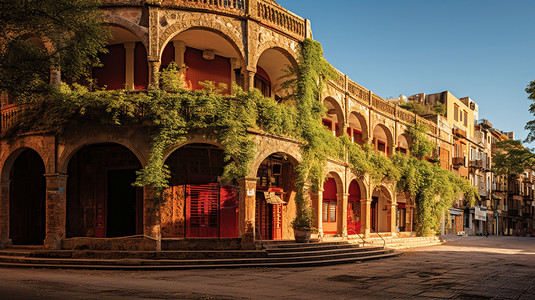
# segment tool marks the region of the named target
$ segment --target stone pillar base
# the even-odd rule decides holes
[[[8,239],[0,239],[0,249],[4,249],[12,245],[12,240]]]
[[[62,238],[57,236],[55,236],[48,234],[45,239],[44,241],[44,245],[45,249],[50,250],[60,250],[62,245]]]

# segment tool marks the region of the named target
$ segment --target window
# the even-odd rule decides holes
[[[335,200],[325,200],[324,198],[323,205],[322,222],[336,222],[336,213],[337,201]]]
[[[455,105],[454,106],[454,119],[455,121],[459,121],[459,106]]]
[[[468,122],[467,113],[465,110],[463,113],[464,117],[463,115],[463,122],[465,127],[469,126],[468,125]]]
[[[260,90],[264,97],[271,97],[271,85],[267,80],[260,76],[256,75],[255,74],[254,83],[254,87]]]

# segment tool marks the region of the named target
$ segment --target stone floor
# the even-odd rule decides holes
[[[446,236],[447,243],[443,245],[406,250],[402,257],[352,264],[312,268],[260,268],[174,271],[101,271],[22,269],[0,269],[0,299],[154,299],[392,299],[535,299],[535,238],[521,237],[464,237]]]

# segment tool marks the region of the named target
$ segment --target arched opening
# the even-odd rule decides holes
[[[344,119],[343,112],[336,100],[328,96],[324,101],[325,106],[327,107],[327,111],[326,115],[322,120],[323,125],[327,127],[331,132],[332,130],[334,136],[341,136],[343,132],[344,123]]]
[[[10,173],[9,228],[9,236],[14,245],[42,245],[45,239],[46,221],[46,181],[44,176],[45,168],[43,161],[36,151],[29,149],[25,149],[15,160]]]
[[[99,54],[99,58],[102,64],[102,67],[93,68],[92,74],[93,80],[95,80],[94,84],[99,87],[105,87],[109,90],[125,89],[134,90],[139,90],[146,89],[148,85],[149,70],[146,49],[140,38],[129,31],[120,27],[111,26],[112,35],[112,39],[108,41],[107,49],[109,53]]]
[[[136,181],[136,171],[141,168],[141,164],[135,155],[127,148],[121,145],[112,143],[103,143],[85,146],[76,152],[70,160],[68,165],[67,194],[67,237],[116,237],[136,235],[143,233],[143,202],[142,189],[131,186]]]
[[[367,129],[366,122],[363,116],[355,112],[352,112],[349,117],[349,122],[347,130],[348,136],[351,141],[360,145],[364,144],[365,139],[367,139]]]
[[[396,228],[398,232],[412,231],[413,227],[413,218],[412,213],[413,211],[403,193],[401,193],[396,196],[397,207],[396,216]]]
[[[294,168],[296,163],[283,153],[278,153],[271,155],[265,159],[259,167],[257,172],[256,203],[255,215],[256,225],[263,239],[269,240],[280,239],[288,239],[293,237],[293,232],[290,223],[295,217],[295,204],[294,200],[296,191],[294,185],[296,177]]]
[[[409,146],[409,137],[404,134],[403,134],[398,137],[398,143],[396,149],[396,151],[404,154],[408,154]]]
[[[348,234],[352,235],[353,234],[360,234],[361,222],[361,202],[360,204],[361,195],[360,186],[356,180],[352,180],[349,186],[349,191],[347,211],[348,216],[347,217],[347,226]]]
[[[170,187],[164,191],[164,199],[161,207],[162,237],[169,238],[198,237],[220,238],[238,237],[238,204],[237,191],[234,185],[221,185],[219,178],[223,173],[224,163],[224,151],[215,145],[199,143],[194,143],[182,147],[174,151],[167,159],[165,163],[169,168],[171,175],[169,182]]]
[[[338,201],[337,197],[338,191],[337,184],[334,178],[328,178],[325,182],[323,186],[322,214],[322,221],[323,233],[328,234],[337,234],[337,222],[339,218],[338,213]]]
[[[388,157],[392,152],[392,139],[390,131],[389,131],[384,125],[380,124],[376,126],[375,127],[373,131],[373,140],[372,142],[376,151]]]
[[[391,212],[391,206],[392,200],[389,191],[383,186],[374,190],[372,197],[371,210],[371,227],[374,232],[390,232],[391,226],[391,220],[390,216]]]
[[[161,56],[161,69],[167,67],[171,62],[175,62],[178,67],[185,66],[184,73],[185,87],[194,90],[204,89],[201,83],[205,81],[213,81],[216,85],[224,84],[227,88],[222,92],[229,95],[233,81],[243,88],[243,81],[241,71],[241,55],[237,50],[236,46],[220,34],[206,29],[194,28],[180,33],[171,39],[164,49]]]
[[[281,86],[285,79],[281,79],[282,75],[286,75],[285,71],[289,70],[288,67],[297,68],[297,64],[294,58],[292,58],[289,54],[278,48],[271,48],[264,51],[258,59],[256,73],[254,79],[254,87],[260,90],[265,97],[271,97],[278,101],[280,101],[290,93],[291,91],[287,89],[283,89]]]

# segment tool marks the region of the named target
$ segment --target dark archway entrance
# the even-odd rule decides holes
[[[284,233],[290,224],[287,220],[295,218],[295,215],[284,216],[283,209],[290,202],[295,190],[294,182],[295,178],[294,166],[288,158],[283,154],[274,154],[266,158],[259,167],[257,173],[258,180],[256,190],[255,226],[258,228],[262,238],[268,240],[284,238]]]
[[[143,230],[143,218],[142,189],[133,187],[136,176],[135,172],[141,168],[141,164],[135,155],[127,148],[118,144],[107,143],[85,146],[74,155],[69,163],[68,170],[67,199],[67,237],[115,237],[141,234]]]
[[[45,170],[44,164],[38,153],[30,149],[26,149],[20,154],[15,161],[11,170],[10,179],[10,217],[9,222],[10,234],[10,238],[15,245],[42,245],[45,238],[46,219],[46,181],[44,176]]]
[[[361,194],[359,184],[355,179],[350,183],[349,190],[348,202],[347,213],[348,213],[347,220],[347,226],[348,234],[360,234],[361,222],[361,202],[360,204]]]
[[[217,146],[201,143],[187,145],[173,152],[167,159],[165,163],[171,172],[170,187],[164,191],[164,200],[161,207],[162,229],[162,237],[168,238],[179,237],[206,237],[211,238],[238,237],[238,205],[237,191],[234,185],[221,185],[220,180],[224,166],[224,151]]]

